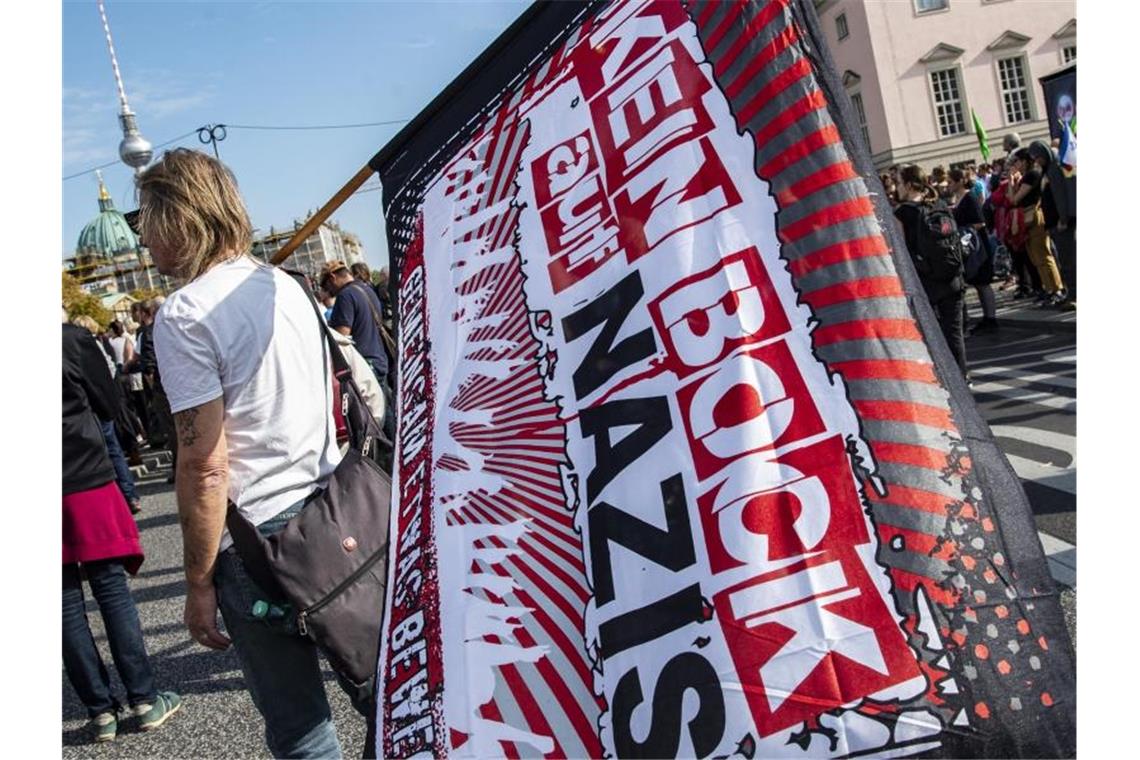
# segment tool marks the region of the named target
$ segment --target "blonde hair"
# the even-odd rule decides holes
[[[98,335],[100,331],[99,325],[92,316],[84,315],[75,315],[70,321],[72,325],[86,329],[94,335]]]
[[[136,185],[140,206],[138,223],[144,239],[158,240],[176,256],[177,277],[193,281],[221,258],[228,258],[248,252],[252,239],[252,226],[232,172],[220,162],[202,152],[179,148],[165,152],[161,159],[136,178]]]

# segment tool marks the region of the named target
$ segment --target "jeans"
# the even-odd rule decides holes
[[[967,371],[965,342],[964,341],[964,291],[960,291],[931,303],[944,337],[957,364],[964,375]]]
[[[145,394],[145,391],[141,390],[136,391],[132,390],[128,392],[128,397],[131,407],[141,424],[144,437],[149,439],[150,433],[150,422]]]
[[[125,569],[119,560],[107,560],[83,564],[83,568],[102,617],[114,663],[127,692],[128,703],[132,706],[153,702],[157,694],[137,610],[127,585]],[[91,718],[103,712],[116,711],[121,707],[112,694],[109,676],[96,646],[88,622],[78,564],[63,565],[62,602],[63,656],[66,674]]]
[[[99,421],[110,460],[114,466],[116,481],[125,498],[130,504],[139,500],[133,477],[118,439],[113,422],[107,422]]]
[[[265,738],[270,751],[275,758],[341,758],[342,752],[325,691],[316,645],[298,632],[295,613],[285,600],[277,599],[261,590],[248,575],[235,548],[231,547],[218,556],[214,578],[220,611],[240,661],[245,680],[255,705],[265,720]],[[300,503],[258,527],[265,536],[281,529],[287,519],[301,509]],[[253,604],[260,600],[288,611],[280,618],[255,618],[252,613]]]

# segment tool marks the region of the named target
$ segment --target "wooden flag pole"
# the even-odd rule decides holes
[[[363,185],[375,171],[370,165],[366,164],[325,204],[290,238],[284,246],[275,253],[270,263],[274,265],[280,265],[296,248],[325,222],[337,208]]]

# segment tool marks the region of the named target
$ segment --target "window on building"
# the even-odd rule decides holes
[[[1026,79],[1024,62],[1021,56],[1009,58],[1000,59],[998,63],[1000,84],[1006,120],[1006,124],[1015,124],[1031,120],[1029,95]]]
[[[940,136],[945,137],[961,134],[965,131],[965,126],[959,80],[957,68],[930,72],[932,89]]]
[[[1070,45],[1065,45],[1062,49],[1062,60],[1065,65],[1069,64],[1075,61],[1077,57],[1077,48],[1075,44]]]
[[[853,93],[850,97],[857,115],[858,121],[863,138],[870,151],[870,143],[863,100],[860,93]]]
[[[916,12],[920,14],[947,9],[949,6],[949,0],[914,0]]]
[[[841,13],[836,18],[836,26],[838,39],[843,40],[849,36],[849,30],[847,20],[845,13]]]

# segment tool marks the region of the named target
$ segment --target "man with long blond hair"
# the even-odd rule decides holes
[[[341,749],[324,689],[316,645],[298,633],[295,610],[251,580],[224,526],[228,500],[266,536],[280,530],[324,484],[340,460],[332,414],[330,381],[322,326],[303,288],[287,275],[248,256],[253,231],[233,174],[220,162],[200,152],[178,149],[168,152],[137,178],[140,232],[160,272],[186,282],[166,300],[156,317],[154,336],[160,370],[175,421],[178,451],[176,489],[183,539],[187,591],[185,622],[194,641],[213,649],[236,648],[252,698],[264,718],[267,744],[274,757],[340,757]],[[256,615],[257,601],[287,611],[277,616]],[[217,630],[219,609],[229,636]]]

